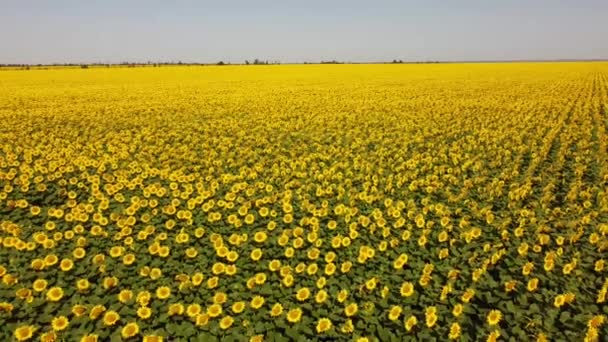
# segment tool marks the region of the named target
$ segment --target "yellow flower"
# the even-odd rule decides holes
[[[120,320],[120,316],[116,311],[110,310],[104,313],[103,321],[104,325],[109,326],[113,326],[113,325]]]
[[[34,281],[32,285],[34,291],[39,292],[41,292],[45,290],[47,286],[47,281],[44,279],[38,279]]]
[[[98,342],[98,335],[92,334],[88,335],[86,335],[81,338],[80,341],[81,342]]]
[[[54,302],[61,300],[64,294],[62,288],[58,287],[52,287],[47,291],[46,296],[47,300]]]
[[[432,306],[425,309],[425,319],[427,327],[432,328],[436,323],[438,318],[436,314],[436,307]]]
[[[454,322],[450,327],[449,335],[449,339],[454,340],[458,339],[459,338],[461,333],[461,329],[460,325],[456,322]]]
[[[222,306],[218,304],[213,304],[208,307],[207,312],[208,315],[213,318],[217,317],[221,315],[223,311]]]
[[[41,333],[40,340],[42,342],[54,342],[58,340],[58,335],[53,331],[49,331],[42,334]]]
[[[272,306],[270,314],[273,317],[277,317],[281,315],[283,311],[283,307],[282,304],[278,303],[276,303]]]
[[[26,341],[32,338],[33,334],[36,329],[34,326],[30,325],[25,325],[27,326],[21,326],[15,329],[14,334],[15,339],[18,341]]]
[[[202,310],[201,306],[199,304],[195,303],[187,306],[186,311],[187,315],[192,318],[192,317],[196,317]]]
[[[119,294],[118,295],[118,299],[122,304],[126,303],[130,300],[131,300],[133,296],[133,292],[130,290],[124,289],[126,290],[121,290]]]
[[[233,324],[234,320],[231,316],[225,316],[220,320],[220,324],[219,324],[221,329],[228,329]]]
[[[487,317],[487,321],[489,325],[493,326],[498,324],[502,318],[502,313],[498,310],[491,310],[488,315]]]
[[[414,293],[414,284],[410,282],[404,282],[401,287],[400,290],[401,295],[404,297],[408,297],[413,295]]]
[[[347,305],[344,310],[345,314],[347,317],[351,317],[355,315],[356,314],[358,310],[358,306],[356,302],[355,304],[354,302]]]
[[[399,306],[395,306],[397,305],[393,306],[392,306],[389,312],[389,314],[388,316],[389,320],[394,321],[398,319],[401,314],[402,310],[403,309]]]
[[[528,291],[531,292],[535,291],[537,289],[538,283],[539,282],[538,278],[533,278],[528,281],[527,286]]]
[[[301,302],[304,301],[309,298],[310,294],[310,290],[306,287],[299,289],[296,293],[296,299]]]
[[[462,314],[463,310],[463,305],[459,303],[455,305],[452,311],[452,313],[455,317],[459,317]]]
[[[250,306],[254,309],[258,309],[263,305],[265,301],[264,297],[259,296],[255,296],[251,301]]]
[[[184,305],[180,303],[174,303],[168,306],[168,315],[171,316],[177,315],[181,315],[184,313],[185,309],[184,310]]]
[[[412,330],[417,323],[418,321],[416,317],[412,315],[407,318],[404,323],[405,329],[409,332]]]
[[[54,331],[61,331],[66,329],[69,323],[69,321],[66,316],[59,316],[57,317],[52,319],[52,327]]]
[[[68,259],[62,259],[60,263],[60,269],[65,272],[70,271],[73,267],[74,264],[72,260]]]
[[[143,337],[142,342],[163,342],[163,336],[157,335],[147,335]]]
[[[81,292],[88,290],[90,286],[88,279],[79,279],[76,284],[78,291],[82,291]]]
[[[139,327],[137,323],[133,322],[126,324],[121,330],[121,336],[126,339],[135,336],[140,333],[139,332]]]
[[[490,342],[496,342],[500,336],[500,332],[499,330],[495,330],[489,334],[487,340],[485,341]]]
[[[332,322],[327,318],[322,318],[318,320],[316,327],[316,331],[320,334],[325,332],[331,329],[332,327]]]
[[[287,320],[291,323],[296,323],[300,321],[302,314],[302,310],[299,308],[293,308],[295,309],[290,309],[287,314]]]
[[[86,313],[87,309],[84,305],[76,304],[72,307],[72,309],[71,311],[74,316],[79,317],[83,316]]]
[[[327,292],[325,290],[321,290],[316,294],[315,299],[316,303],[320,303],[319,304],[324,302],[327,300],[328,296]]]
[[[106,310],[105,306],[101,305],[95,305],[91,310],[89,314],[89,318],[92,320],[96,319]]]
[[[263,335],[259,334],[261,335],[256,335],[252,336],[249,340],[249,342],[264,342],[264,335]]]
[[[233,313],[238,314],[242,312],[245,308],[246,306],[245,302],[241,301],[240,301],[233,303],[233,304],[231,308]]]
[[[169,298],[171,294],[171,289],[167,286],[162,286],[158,288],[157,287],[156,294],[157,298],[163,300]]]
[[[561,308],[565,303],[565,296],[560,294],[561,295],[557,295],[554,300],[554,306],[558,308]]]
[[[151,317],[152,311],[149,307],[139,307],[137,310],[137,315],[142,319],[147,319]]]
[[[251,252],[250,256],[253,261],[259,261],[262,256],[262,250],[260,248],[256,248]]]

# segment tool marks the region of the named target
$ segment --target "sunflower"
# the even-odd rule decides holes
[[[72,310],[71,311],[74,316],[79,317],[83,316],[86,313],[87,309],[84,305],[79,304],[75,304],[72,308]]]
[[[272,307],[270,313],[271,317],[277,317],[281,315],[283,311],[283,307],[282,304],[278,303],[275,303]]]
[[[202,283],[204,279],[204,275],[202,273],[198,272],[192,276],[191,281],[194,286],[198,286]]]
[[[409,316],[404,322],[405,329],[409,332],[412,330],[417,323],[418,321],[416,317],[416,316],[411,315],[413,316]]]
[[[131,300],[133,297],[133,293],[131,290],[125,289],[126,290],[121,290],[119,294],[118,295],[118,300],[122,303],[124,304]]]
[[[60,300],[61,300],[64,294],[63,289],[60,287],[52,287],[47,291],[46,296],[46,297],[48,301],[56,302]]]
[[[136,301],[140,306],[147,306],[152,296],[153,295],[149,292],[145,290],[141,291],[137,294]]]
[[[210,317],[207,313],[202,313],[204,314],[199,314],[194,317],[194,321],[196,326],[204,326],[208,324]]]
[[[295,323],[299,322],[302,316],[302,310],[299,308],[293,308],[295,309],[290,309],[287,314],[287,320],[291,323]]]
[[[436,323],[438,318],[436,314],[436,308],[434,307],[429,307],[425,309],[425,319],[427,327],[432,328]]]
[[[55,331],[61,331],[66,329],[69,323],[68,317],[64,316],[59,316],[54,318],[53,318],[51,323],[52,325],[52,329]]]
[[[214,263],[212,267],[212,273],[215,275],[219,275],[225,272],[225,266],[223,263],[219,262],[215,263]]]
[[[128,254],[126,254],[123,258],[123,264],[128,266],[133,264],[136,260],[136,256],[134,254],[130,253]]]
[[[185,309],[184,310],[184,305],[180,303],[172,303],[174,304],[170,304],[168,308],[168,315],[171,316],[177,315],[181,315],[184,313]]]
[[[190,317],[192,318],[197,316],[202,310],[201,306],[199,304],[195,303],[187,306],[186,310],[186,314]]]
[[[257,273],[255,276],[255,283],[258,285],[263,285],[266,281],[267,277],[265,273]]]
[[[110,277],[105,277],[103,280],[103,287],[106,289],[110,289],[116,287],[118,284],[118,278],[114,276]]]
[[[223,311],[222,306],[218,304],[213,304],[208,307],[207,312],[208,315],[213,318],[217,317],[221,315]]]
[[[156,289],[156,297],[159,299],[163,300],[169,298],[171,294],[171,289],[167,286],[162,286]]]
[[[44,279],[37,279],[33,282],[32,286],[34,291],[39,292],[41,292],[45,290],[47,286],[48,282]]]
[[[212,277],[207,280],[207,288],[209,289],[213,289],[217,287],[219,283],[219,278],[216,276]]]
[[[234,322],[234,319],[230,316],[225,316],[220,320],[219,325],[221,329],[225,330],[231,327]]]
[[[537,288],[539,282],[538,278],[533,278],[529,280],[527,284],[527,288],[529,292],[534,292]]]
[[[316,294],[315,299],[316,303],[320,303],[319,304],[324,302],[327,300],[328,296],[327,292],[325,290],[321,290]]]
[[[349,272],[353,265],[351,261],[347,261],[341,264],[340,272],[344,274]]]
[[[111,310],[109,310],[105,312],[103,319],[103,324],[106,326],[112,326],[116,324],[120,319],[120,315],[115,311]]]
[[[395,305],[396,306],[392,306],[389,312],[388,318],[390,319],[388,320],[394,321],[398,319],[401,314],[402,310],[403,309],[399,306]]]
[[[502,313],[498,310],[491,310],[488,315],[487,317],[487,321],[489,325],[493,326],[498,324],[502,318]]]
[[[241,301],[240,301],[233,303],[233,305],[231,307],[232,312],[236,314],[238,314],[242,312],[245,308],[246,306],[245,302]]]
[[[401,287],[400,290],[400,292],[401,296],[405,297],[409,297],[413,295],[414,293],[414,284],[410,282],[404,282]]]
[[[499,330],[494,330],[488,335],[487,342],[496,342],[500,336],[501,335]]]
[[[17,341],[26,341],[32,338],[33,334],[36,329],[35,327],[31,325],[26,325],[28,326],[21,326],[15,329],[14,332],[14,336]]]
[[[145,320],[151,317],[152,311],[149,307],[140,307],[137,309],[137,313],[138,317]]]
[[[262,243],[266,241],[267,237],[267,235],[265,232],[261,231],[254,233],[254,237],[253,240],[258,243]]]
[[[78,247],[73,250],[72,254],[75,259],[81,259],[85,257],[86,256],[86,252],[84,248],[80,247]]]
[[[162,275],[162,271],[158,268],[152,268],[150,271],[150,278],[154,280],[159,279]]]
[[[121,329],[121,336],[125,339],[135,336],[139,333],[139,327],[137,323],[136,322],[132,322],[127,324]]]
[[[373,278],[369,279],[365,282],[365,286],[367,290],[371,291],[375,289],[377,285],[377,278],[375,277],[371,277]]]
[[[557,295],[554,300],[554,306],[557,308],[561,308],[565,303],[565,296],[561,294],[559,295]]]
[[[455,340],[459,338],[461,333],[461,329],[460,325],[456,322],[455,322],[451,324],[448,337],[451,340]]]
[[[106,310],[105,306],[101,305],[95,305],[91,310],[89,313],[89,318],[92,320],[96,319]]]
[[[258,335],[256,335],[252,336],[249,340],[249,342],[264,342],[264,335],[262,334]]]
[[[53,331],[49,331],[42,334],[41,333],[40,340],[42,342],[54,342],[58,340],[58,335]]]
[[[251,308],[255,309],[259,309],[264,303],[265,301],[264,297],[258,296],[254,296],[250,303]]]
[[[159,335],[145,335],[142,340],[142,342],[163,342],[164,337]]]
[[[305,287],[297,290],[296,295],[296,299],[301,302],[306,300],[309,298],[310,294],[310,290],[306,287]]]
[[[332,328],[332,321],[327,318],[322,318],[317,321],[316,329],[317,333],[321,334],[328,331]]]
[[[227,300],[228,297],[227,297],[226,293],[222,292],[218,292],[213,296],[213,300],[214,304],[224,304]]]
[[[259,261],[262,256],[262,250],[260,248],[256,248],[251,252],[250,256],[253,261]]]

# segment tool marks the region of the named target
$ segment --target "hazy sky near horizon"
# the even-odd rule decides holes
[[[239,62],[256,58],[273,61],[293,62],[333,60],[360,62],[399,59],[407,61],[427,60],[587,59],[608,57],[608,0],[509,0],[499,1],[477,0],[446,1],[380,0],[373,1],[343,0],[272,1],[268,0],[199,1],[125,0],[84,1],[80,0],[0,0],[0,63],[74,63],[138,61]]]

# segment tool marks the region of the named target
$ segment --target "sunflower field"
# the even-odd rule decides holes
[[[600,341],[608,336],[608,63],[510,63],[500,64],[219,66],[0,70],[0,341],[421,341]]]

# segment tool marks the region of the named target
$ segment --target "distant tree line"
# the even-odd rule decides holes
[[[92,67],[96,68],[105,67],[126,67],[130,68],[139,67],[183,66],[207,66],[216,65],[220,66],[229,65],[276,65],[283,64],[279,61],[272,61],[255,58],[254,61],[246,60],[242,63],[232,63],[221,61],[214,63],[205,63],[174,61],[164,61],[154,62],[150,61],[142,63],[129,62],[113,63],[63,63],[41,64],[0,64],[0,68],[9,68],[27,70],[31,68],[42,69],[56,67],[69,67],[85,69]],[[427,61],[405,62],[402,60],[393,59],[392,62],[375,62],[370,64],[418,64],[441,63],[446,62],[432,61]],[[301,63],[292,63],[295,64],[368,64],[366,63],[358,63],[339,61],[335,60],[323,60],[316,62],[305,61]]]

